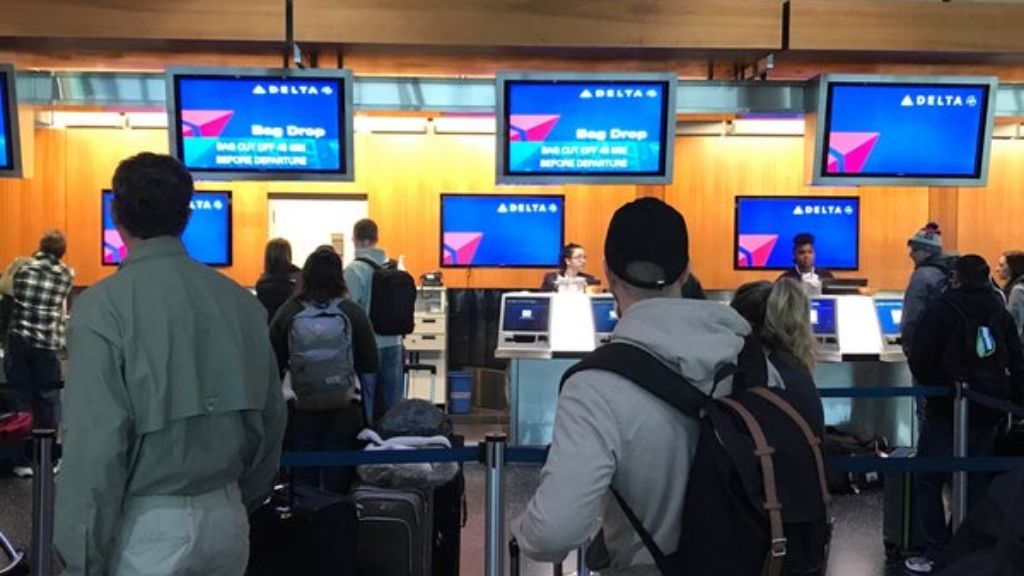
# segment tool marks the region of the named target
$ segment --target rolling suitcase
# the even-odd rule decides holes
[[[467,507],[465,495],[465,480],[461,464],[455,477],[447,483],[434,489],[433,498],[433,516],[435,536],[432,555],[433,576],[458,576],[461,544],[461,531],[467,520]],[[464,436],[452,434],[451,438],[453,448],[464,448]]]
[[[884,474],[883,515],[883,536],[886,555],[890,557],[897,557],[905,555],[913,550],[913,516],[912,512],[913,492],[913,473],[888,472]],[[889,455],[889,458],[911,458],[914,454],[913,448],[895,448]]]
[[[384,488],[361,485],[354,489],[352,496],[359,510],[359,546],[356,556],[358,574],[369,576],[430,576],[432,567],[432,549],[434,544],[432,496],[415,490]]]
[[[298,485],[292,489],[278,488],[269,500],[250,515],[250,558],[246,575],[251,576],[278,576],[286,574],[301,574],[305,576],[353,576],[357,574],[354,560],[358,546],[358,526],[356,505],[351,498],[321,491],[308,486]]]

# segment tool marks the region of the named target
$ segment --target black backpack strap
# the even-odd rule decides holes
[[[612,488],[612,493],[634,529],[647,549],[651,554],[660,573],[663,574],[670,574],[670,567],[667,563],[667,559],[656,543],[651,535],[643,526],[641,522],[616,489]]]
[[[380,264],[373,260],[367,257],[358,257],[354,260],[369,264],[374,270],[382,269],[383,268]]]
[[[612,342],[598,348],[564,373],[560,385],[560,389],[571,376],[585,370],[603,370],[622,376],[685,414],[694,418],[699,418],[704,405],[710,400],[710,396],[703,393],[687,381],[684,377],[672,370],[649,352],[636,346],[621,342]],[[714,385],[737,372],[735,366],[730,364],[723,367],[715,374]]]

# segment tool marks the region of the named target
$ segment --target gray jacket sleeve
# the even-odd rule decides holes
[[[598,531],[603,503],[616,470],[616,455],[622,451],[615,415],[605,398],[584,381],[585,375],[581,373],[572,377],[567,381],[559,398],[551,449],[540,475],[540,484],[524,513],[513,525],[513,531],[525,555],[540,561],[555,562],[562,560],[568,553],[585,543]]]
[[[1024,340],[1024,284],[1015,284],[1011,290],[1008,301],[1008,308],[1013,318],[1016,325],[1018,336]]]
[[[944,278],[944,272],[932,266],[923,266],[916,269],[912,275],[907,289],[904,296],[901,326],[901,334],[902,346],[905,353],[909,353],[916,328],[924,316],[927,307]]]

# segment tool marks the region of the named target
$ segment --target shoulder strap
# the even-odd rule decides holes
[[[354,260],[369,264],[374,270],[382,269],[383,267],[378,263],[370,258],[363,256],[365,257],[358,257]]]
[[[582,371],[594,369],[607,371],[620,375],[689,416],[699,419],[701,408],[711,399],[687,381],[679,374],[671,370],[649,352],[636,346],[620,342],[613,342],[600,347],[565,372],[561,380],[560,389],[572,375]],[[720,375],[716,374],[716,385]]]
[[[765,387],[751,389],[751,392],[766,400],[783,412],[799,427],[810,445],[814,456],[823,500],[827,506],[831,499],[828,489],[821,448],[822,440],[815,435],[805,418],[790,404]]]
[[[768,514],[771,540],[770,547],[763,572],[763,576],[780,576],[785,555],[787,542],[785,537],[781,510],[782,506],[778,496],[774,465],[772,455],[775,450],[768,443],[763,430],[753,415],[737,401],[731,398],[722,398],[717,400],[729,408],[739,416],[750,432],[755,445],[754,453],[760,464],[765,492],[765,501],[764,508]]]

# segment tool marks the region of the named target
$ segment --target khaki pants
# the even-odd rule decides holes
[[[111,562],[112,576],[242,576],[245,571],[249,547],[247,515],[236,483],[203,494],[192,496],[161,496],[129,497],[125,504],[125,511],[116,552]]]

